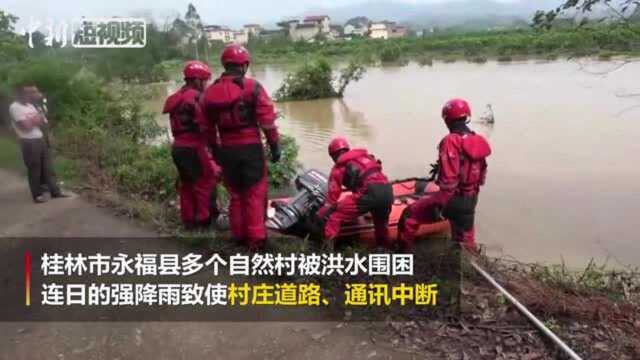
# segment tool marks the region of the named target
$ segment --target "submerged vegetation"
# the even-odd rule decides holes
[[[340,70],[338,77],[334,76],[334,72],[330,63],[324,59],[317,59],[317,60],[306,62],[295,71],[287,75],[282,84],[275,94],[276,101],[305,100],[336,97],[343,97],[345,91],[348,85],[352,82],[360,80],[366,71],[366,65],[361,61],[353,58],[344,68]]]

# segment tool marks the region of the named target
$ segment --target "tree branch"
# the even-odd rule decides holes
[[[624,60],[622,61],[612,68],[602,71],[596,71],[588,70],[584,64],[583,62],[577,61],[580,66],[580,70],[584,72],[592,75],[596,75],[605,76],[610,74],[622,68],[631,63],[637,62],[640,60]]]
[[[616,114],[616,117],[619,117],[627,113],[636,109],[640,108],[640,104],[636,104],[636,105],[631,106],[624,109],[620,111]]]

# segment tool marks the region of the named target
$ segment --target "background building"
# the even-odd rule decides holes
[[[212,41],[220,41],[224,43],[229,43],[233,42],[235,38],[234,33],[232,30],[226,27],[217,25],[208,25],[203,28],[206,34],[207,40]]]

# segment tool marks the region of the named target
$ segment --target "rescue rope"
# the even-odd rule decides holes
[[[572,360],[582,360],[582,358],[576,353],[538,319],[532,313],[504,288],[489,274],[485,271],[474,261],[470,260],[471,266],[477,271],[493,286],[499,291],[523,314],[544,334],[548,337],[569,356]]]

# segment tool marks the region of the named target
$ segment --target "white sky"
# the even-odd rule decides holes
[[[318,9],[325,9],[366,2],[362,0],[222,0],[92,0],[50,0],[46,1],[26,0],[0,0],[0,8],[20,17],[16,31],[27,25],[30,17],[40,22],[44,22],[50,19],[55,22],[62,21],[70,21],[83,16],[94,17],[127,16],[145,14],[150,14],[157,19],[173,18],[177,13],[184,15],[190,2],[195,5],[205,24],[221,24],[235,26],[247,23],[258,23],[262,24],[272,22],[288,16],[295,16],[308,11]],[[396,2],[415,3],[429,3],[453,1],[457,0],[391,0]],[[513,2],[519,0],[497,0],[501,2]]]

